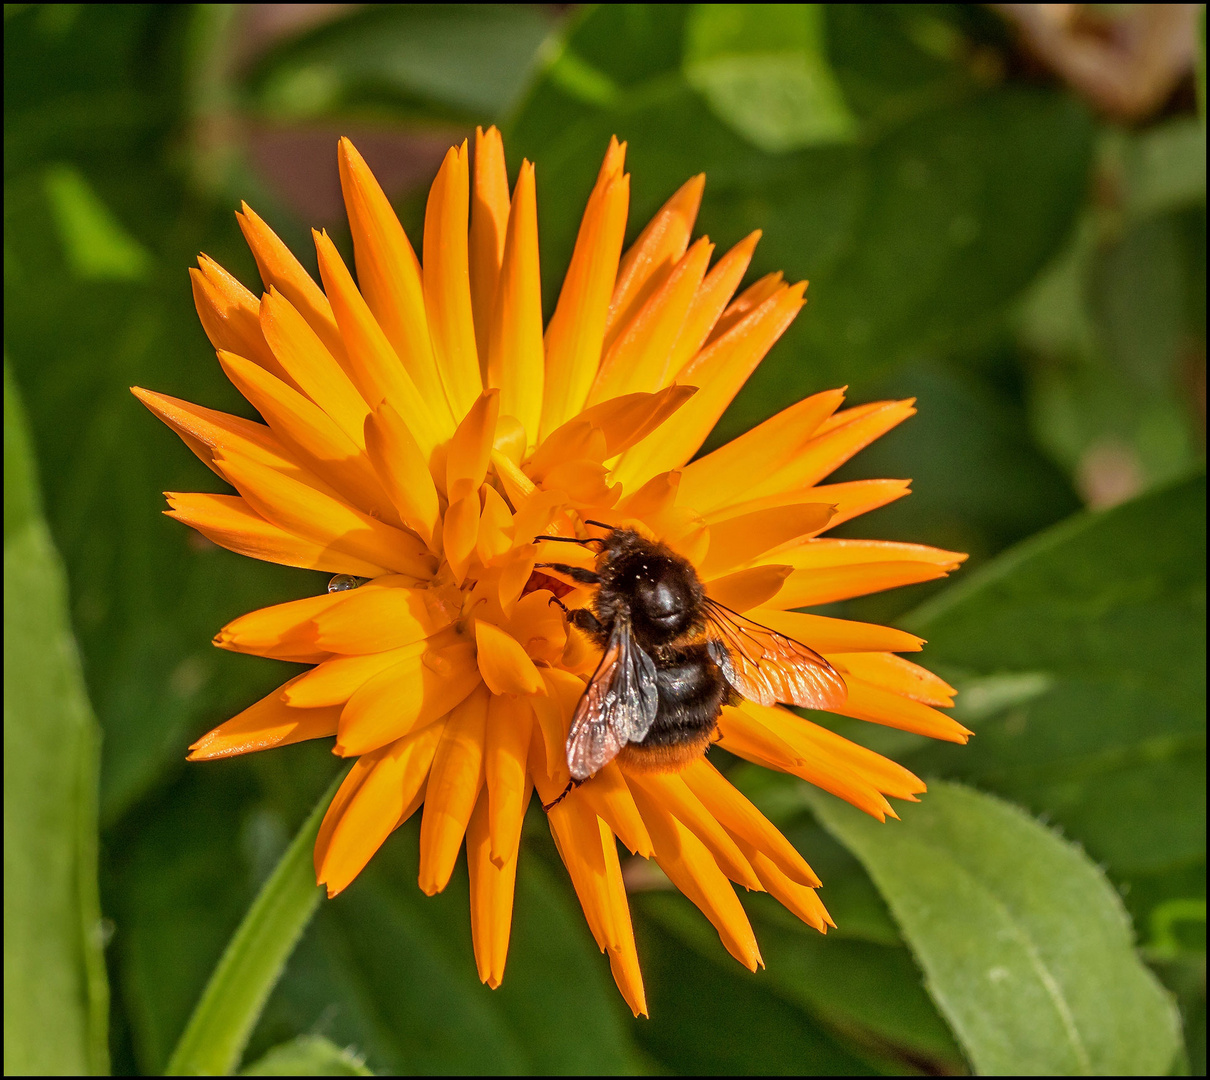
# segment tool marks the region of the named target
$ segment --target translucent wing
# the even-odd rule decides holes
[[[745,698],[764,705],[781,702],[814,709],[831,709],[842,705],[847,697],[847,687],[842,677],[822,656],[798,642],[750,620],[714,601],[707,599],[707,634],[710,653],[729,684]]]
[[[593,775],[617,755],[627,743],[638,742],[645,738],[655,718],[658,704],[655,667],[653,661],[633,639],[628,615],[620,614],[615,620],[610,637],[601,660],[577,705],[570,727],[566,746],[569,770],[573,779],[582,780]]]

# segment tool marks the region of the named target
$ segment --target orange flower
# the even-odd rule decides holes
[[[238,217],[267,290],[259,299],[205,255],[192,275],[198,313],[226,374],[265,419],[259,424],[141,389],[133,391],[239,494],[168,493],[169,513],[224,547],[261,559],[336,574],[328,592],[246,614],[219,631],[217,646],[313,666],[195,743],[190,760],[205,760],[332,736],[336,754],[358,758],[327,812],[314,850],[317,875],[332,896],[347,887],[393,830],[422,808],[419,884],[430,895],[446,887],[464,839],[469,863],[474,951],[481,979],[495,988],[504,974],[522,820],[534,789],[551,804],[569,783],[565,746],[571,715],[600,656],[550,599],[557,594],[570,609],[592,602],[592,593],[535,570],[537,560],[592,560],[583,548],[532,539],[542,533],[582,537],[586,518],[627,524],[667,544],[697,567],[711,597],[819,651],[843,676],[849,692],[841,714],[960,743],[970,733],[936,708],[953,703],[950,686],[896,653],[919,650],[923,642],[899,630],[790,611],[944,576],[965,556],[920,545],[820,538],[828,528],[907,494],[907,480],[820,484],[832,470],[915,411],[910,400],[841,408],[841,391],[819,392],[703,458],[693,458],[725,407],[801,308],[805,286],[766,275],[733,299],[760,234],[748,236],[712,266],[708,239],[689,243],[705,179],[688,180],[623,254],[629,187],[622,144],[612,140],[589,201],[553,318],[542,330],[534,166],[523,161],[510,197],[499,132],[478,130],[472,167],[466,143],[449,151],[428,197],[421,263],[371,172],[348,140],[339,143],[340,174],[353,237],[358,285],[329,237],[315,234],[322,291],[268,226],[246,206]],[[615,760],[549,810],[548,822],[592,931],[634,1013],[647,1011],[616,842],[657,864],[715,925],[727,950],[753,971],[762,960],[732,882],[770,893],[820,932],[830,924],[813,871],[779,831],[702,756],[678,772],[632,772]],[[886,797],[913,799],[926,785],[904,768],[785,709],[746,702],[723,709],[715,740],[733,754],[803,778],[881,818],[894,813]]]

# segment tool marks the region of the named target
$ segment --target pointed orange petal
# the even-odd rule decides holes
[[[749,497],[786,492],[798,492],[817,483],[847,461],[863,448],[914,414],[913,401],[875,403],[874,407],[849,410],[836,414],[822,424],[816,434],[797,454],[778,469],[761,473],[761,478],[748,493]]]
[[[606,455],[610,457],[620,454],[655,430],[697,392],[697,387],[672,385],[652,393],[640,392],[628,394],[605,401],[586,409],[575,419],[568,423],[585,422],[599,429],[605,437]]]
[[[345,347],[329,301],[287,246],[245,202],[236,218],[256,261],[266,291],[276,289],[298,312],[332,355],[342,364],[345,359]]]
[[[617,271],[617,281],[610,303],[604,346],[607,351],[647,300],[664,282],[674,266],[685,253],[698,212],[705,183],[705,174],[699,174],[687,180],[651,220],[622,259]]]
[[[730,250],[706,276],[694,298],[672,352],[667,367],[668,374],[679,372],[697,353],[704,344],[746,272],[756,245],[761,236],[761,230],[756,230]]]
[[[362,397],[373,410],[385,400],[408,418],[408,425],[427,455],[447,434],[440,421],[442,410],[424,398],[403,365],[353,281],[339,253],[326,233],[313,232],[321,275],[347,350],[347,372]]]
[[[621,916],[629,922],[629,913],[624,896],[619,899],[610,889],[608,868],[597,817],[588,807],[577,801],[566,799],[550,809],[547,819],[559,853],[565,864],[592,934],[602,952],[622,945]]]
[[[711,598],[734,611],[742,613],[766,603],[779,593],[793,568],[782,565],[765,565],[739,571],[707,582],[706,591]]]
[[[486,486],[482,489],[483,503],[476,542],[476,553],[480,561],[486,565],[508,552],[512,548],[513,526],[513,514],[502,496],[493,486]]]
[[[454,426],[454,417],[447,407],[429,336],[420,265],[394,210],[366,163],[347,138],[340,139],[338,156],[342,189],[354,243],[358,283],[366,304],[430,411],[439,432],[447,436]]]
[[[801,766],[804,760],[802,752],[768,727],[751,716],[745,715],[736,708],[726,707],[720,716],[719,725],[719,744],[730,753],[784,772],[793,772]]]
[[[749,858],[765,889],[789,910],[806,923],[822,933],[826,933],[827,925],[835,926],[814,889],[788,877],[776,863],[761,851],[741,842],[741,846]]]
[[[544,685],[538,670],[521,645],[509,634],[497,626],[482,620],[476,620],[475,625],[479,669],[485,683],[494,694],[533,694],[543,690]]]
[[[560,776],[567,777],[565,741],[573,712],[584,689],[584,681],[571,673],[557,668],[545,668],[540,671],[546,687],[546,695],[534,695],[532,703],[538,723],[537,728],[544,744],[544,757],[552,779]],[[539,790],[544,802],[550,802],[544,791]]]
[[[708,344],[723,336],[752,311],[778,292],[783,285],[785,275],[780,270],[765,275],[752,284],[727,307],[707,339]]]
[[[835,505],[835,514],[821,531],[827,531],[846,521],[872,510],[888,504],[910,493],[910,480],[878,479],[809,487],[793,493],[780,492],[751,499],[705,513],[707,523],[724,520],[731,517],[781,506],[791,502],[809,502]]]
[[[677,501],[682,474],[682,470],[672,470],[655,475],[639,488],[624,496],[617,506],[618,513],[645,521],[663,518],[669,511],[673,510]]]
[[[431,188],[425,214],[423,253],[423,274],[425,307],[438,371],[454,416],[463,416],[483,389],[476,346],[471,300],[468,255],[469,177],[467,144],[464,140],[460,147],[450,148]]]
[[[200,269],[190,269],[195,305],[204,330],[216,350],[223,349],[245,356],[280,378],[290,379],[263,338],[259,322],[259,300],[236,279],[210,258],[203,255],[198,258]]]
[[[518,851],[514,844],[508,857],[499,863],[493,861],[488,818],[488,795],[486,790],[481,792],[467,827],[466,840],[469,882],[472,942],[478,974],[482,982],[495,989],[502,983],[510,935]]]
[[[619,989],[636,1018],[647,1015],[645,992],[640,971],[627,898],[613,833],[605,822],[598,820],[598,829],[605,867],[605,887],[613,911],[615,928],[615,941],[607,950],[612,974]]]
[[[429,724],[460,704],[480,685],[474,663],[474,645],[467,642],[429,650],[406,658],[366,682],[349,699],[341,715],[335,751],[344,757],[368,752]]]
[[[623,774],[615,762],[609,762],[589,782],[576,790],[574,795],[588,804],[632,853],[649,859],[655,854],[650,837]]]
[[[933,706],[952,706],[956,692],[953,687],[921,666],[887,652],[862,652],[853,654],[831,653],[828,657],[842,672],[878,689],[885,690]]]
[[[198,493],[170,493],[166,494],[171,508],[166,514],[189,525],[218,545],[248,556],[266,561],[331,573],[345,573],[360,576],[376,577],[388,571],[384,567],[342,550],[297,535],[263,518],[241,497]]]
[[[326,658],[327,649],[317,646],[314,621],[317,616],[342,602],[343,596],[339,593],[326,593],[259,609],[241,616],[224,626],[214,638],[214,645],[231,651],[259,655],[274,655],[274,650],[299,651],[305,650],[318,651]]]
[[[413,588],[413,579],[403,576],[388,576],[374,581],[354,591],[332,594],[338,603],[324,607],[313,616],[311,636],[315,645],[330,652],[353,655],[384,651],[409,645],[434,635],[452,623],[459,613],[455,606],[446,602],[434,590]]]
[[[215,458],[223,473],[259,514],[285,529],[315,542],[341,550],[356,558],[416,577],[428,577],[434,569],[434,561],[423,552],[423,545],[411,534],[390,526],[329,496],[310,486],[250,460],[222,457]]]
[[[836,505],[836,513],[826,528],[830,530],[847,521],[888,504],[910,494],[910,480],[890,479],[873,479],[812,487],[802,490],[800,497],[814,501],[830,503]]]
[[[308,708],[345,703],[363,685],[380,673],[395,666],[407,658],[419,655],[432,646],[424,641],[378,652],[335,657],[317,666],[291,682],[283,691],[283,697],[291,706]]]
[[[489,693],[480,686],[450,713],[433,761],[421,824],[419,882],[421,890],[430,896],[443,890],[448,883],[468,824],[484,780],[483,758]]]
[[[433,554],[441,554],[440,509],[437,492],[423,450],[398,412],[388,402],[383,402],[365,421],[364,437],[368,457],[386,493],[391,500],[402,522],[420,537]]]
[[[763,964],[751,926],[737,896],[712,854],[698,837],[641,788],[631,787],[652,837],[659,865],[678,888],[711,920],[728,952],[752,972]]]
[[[544,440],[525,465],[527,475],[542,483],[550,469],[572,460],[583,458],[601,462],[608,451],[604,432],[585,418],[579,417],[563,425]]]
[[[602,352],[603,338],[625,230],[629,196],[629,177],[621,172],[623,149],[613,144],[587,205],[554,314],[545,334],[545,388],[540,436],[544,437],[579,411],[595,376]]]
[[[626,773],[627,784],[640,807],[658,805],[688,829],[704,844],[722,871],[732,880],[748,889],[760,890],[759,880],[731,836],[696,796],[678,773],[637,773],[633,771]],[[649,816],[645,809],[643,815],[646,820]]]
[[[820,884],[818,877],[790,841],[744,796],[725,779],[704,757],[689,765],[680,775],[689,788],[700,800],[710,814],[740,842],[745,842],[771,859],[781,872],[802,885],[816,887]]]
[[[435,723],[366,756],[372,763],[371,768],[346,806],[332,834],[319,869],[319,880],[327,885],[329,897],[336,895],[351,883],[398,824],[418,808],[437,746],[443,734],[443,724]]]
[[[442,544],[446,560],[456,584],[461,585],[465,578],[477,545],[478,527],[481,516],[481,502],[479,492],[472,491],[453,501],[447,509],[443,519]]]
[[[527,780],[527,765],[534,721],[532,706],[524,700],[510,695],[493,695],[489,701],[485,743],[485,779],[488,804],[488,829],[491,861],[499,868],[516,857],[530,791]]]
[[[771,549],[797,537],[812,534],[824,528],[834,515],[832,506],[820,503],[799,503],[752,511],[712,523],[709,529],[709,547],[705,559],[698,564],[699,575],[708,579],[742,566]]]
[[[946,576],[966,559],[965,555],[921,545],[876,541],[814,539],[798,544],[784,546],[768,555],[794,567],[772,606],[790,608],[816,605]]]
[[[469,247],[469,275],[478,354],[482,366],[489,354],[489,337],[493,320],[498,279],[504,254],[510,207],[510,200],[503,142],[497,127],[491,125],[485,133],[481,126],[476,128],[473,161]],[[499,385],[488,381],[485,385]]]
[[[955,720],[927,705],[869,685],[855,678],[847,679],[849,692],[845,705],[833,710],[839,714],[942,740],[964,744],[973,733]]]
[[[624,484],[640,483],[658,472],[683,466],[701,445],[725,409],[767,352],[790,324],[803,304],[804,283],[781,290],[701,353],[675,377],[677,382],[700,386],[699,392],[662,426],[624,455],[614,472]]]
[[[822,765],[833,765],[854,774],[884,795],[914,801],[916,795],[926,790],[924,782],[901,765],[828,729],[782,709],[769,709],[747,702],[749,712],[771,722],[784,740],[799,750],[804,758],[810,758]]]
[[[260,307],[260,325],[266,340],[282,367],[305,394],[334,420],[354,443],[361,446],[364,421],[369,409],[342,367],[302,316],[275,288],[271,288],[262,299]]]
[[[523,161],[514,190],[496,296],[487,367],[489,385],[501,387],[501,411],[520,420],[526,430],[530,445],[537,441],[542,409],[544,374],[543,336],[537,216],[534,169],[531,163]]]
[[[217,449],[230,451],[258,459],[279,468],[289,468],[292,464],[278,438],[266,425],[192,404],[183,400],[149,391],[139,387],[132,387],[131,391],[145,406],[174,430],[196,456],[217,474],[222,475],[213,460],[213,451]]]
[[[788,721],[748,707],[752,703],[744,701],[737,709],[725,708],[719,722],[720,746],[739,756],[799,777],[849,802],[880,820],[893,813],[891,806],[876,786],[836,760],[815,756],[807,757],[789,744],[784,736],[790,735]],[[767,745],[787,747],[787,755],[776,756],[765,751]]]
[[[589,406],[631,392],[654,391],[664,386],[679,369],[669,367],[674,347],[706,271],[714,247],[705,237],[693,245],[625,326],[603,358],[588,399]]]
[[[283,686],[206,734],[191,745],[188,760],[196,761],[217,759],[334,735],[340,708],[298,709],[289,707],[282,699]]]
[[[317,880],[317,884],[321,884],[320,869],[325,858],[332,835],[346,809],[376,762],[374,758],[367,756],[354,763],[341,783],[326,812],[319,829],[313,853],[313,862]]]
[[[749,618],[825,654],[832,652],[852,653],[856,652],[919,651],[923,645],[923,639],[894,628],[797,612],[759,608],[748,612]]]
[[[399,518],[381,486],[368,458],[362,454],[357,444],[318,406],[259,366],[233,354],[220,351],[217,357],[231,382],[260,413],[291,454],[358,509],[393,525],[400,525]]]
[[[833,602],[945,577],[955,567],[942,567],[920,562],[897,561],[797,571],[790,575],[782,592],[776,599],[777,605],[789,608],[811,606]]]
[[[491,454],[496,426],[500,410],[500,390],[489,389],[479,394],[460,423],[448,447],[446,463],[446,493],[451,502],[477,492],[484,480]]]
[[[830,390],[806,398],[709,454],[684,466],[684,503],[709,516],[711,511],[722,510],[751,499],[754,482],[793,459],[808,442],[819,426],[843,401],[843,390]]]

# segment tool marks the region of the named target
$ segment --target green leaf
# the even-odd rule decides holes
[[[319,904],[323,889],[315,884],[312,850],[320,824],[343,775],[333,781],[285,852],[249,910],[215,970],[165,1070],[171,1075],[228,1074],[234,1070],[270,993],[302,933]]]
[[[858,856],[878,886],[925,973],[928,989],[979,1073],[996,1074],[1161,1074],[1170,1068],[1179,1045],[1179,1023],[1173,1004],[1133,951],[1129,921],[1116,894],[1087,856],[1008,804],[954,784],[934,783],[921,805],[904,808],[902,823],[881,824],[819,792],[807,796],[821,822]]]
[[[695,6],[686,25],[685,74],[688,82],[704,96],[718,116],[758,147],[773,153],[851,137],[857,128],[829,66],[824,47],[823,9],[820,5],[704,4]]]
[[[552,23],[549,15],[536,5],[390,5],[357,11],[279,46],[259,64],[251,82],[254,105],[276,117],[297,120],[351,110],[423,114],[435,105],[443,108],[446,115],[484,123],[503,114],[520,95]]]
[[[257,1061],[241,1071],[241,1075],[311,1076],[316,1075],[371,1076],[375,1074],[364,1065],[360,1057],[347,1048],[342,1049],[322,1036],[304,1035],[271,1049]]]
[[[97,886],[97,796],[100,736],[86,693],[71,627],[63,568],[40,512],[35,464],[19,394],[5,362],[4,381],[5,531],[4,572],[4,880],[4,1068],[6,1074],[107,1074],[108,997]]]
[[[966,748],[931,744],[904,762],[917,771],[966,779],[1050,816],[1120,880],[1186,865],[1205,857],[1205,478],[1201,475],[1102,513],[1082,514],[1034,538],[954,586],[906,620],[906,625],[929,640],[924,660],[950,673],[960,690],[956,715],[979,733]]]

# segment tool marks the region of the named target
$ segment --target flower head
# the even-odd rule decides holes
[[[635,1014],[647,1011],[616,842],[657,864],[715,925],[727,950],[753,970],[762,960],[732,883],[768,892],[820,932],[831,924],[809,865],[779,832],[701,753],[656,772],[613,759],[570,794],[566,744],[571,719],[602,652],[564,613],[593,604],[595,589],[539,562],[593,567],[592,550],[535,536],[585,537],[592,519],[660,541],[695,567],[709,597],[824,656],[848,687],[837,713],[957,742],[970,733],[936,708],[953,703],[949,685],[896,654],[920,649],[922,641],[898,630],[793,611],[948,574],[965,556],[915,544],[823,538],[829,528],[907,494],[907,480],[821,483],[841,463],[914,412],[910,400],[842,408],[841,390],[813,395],[704,457],[695,455],[727,405],[802,306],[805,287],[768,274],[735,296],[760,234],[753,233],[713,263],[709,239],[690,240],[705,180],[689,179],[623,253],[629,188],[624,145],[612,140],[591,195],[553,317],[542,327],[534,166],[523,161],[510,196],[501,138],[494,128],[448,152],[429,195],[420,261],[370,170],[347,139],[339,144],[340,175],[353,237],[357,282],[328,236],[315,233],[322,289],[247,205],[238,217],[265,284],[259,299],[206,256],[192,273],[197,310],[227,375],[265,420],[260,424],[138,388],[134,390],[237,495],[169,493],[170,513],[220,545],[260,559],[336,574],[327,592],[246,614],[218,632],[218,647],[310,665],[308,670],[197,741],[189,758],[203,761],[323,737],[356,761],[325,816],[315,849],[316,874],[332,896],[348,886],[394,829],[421,811],[419,885],[429,895],[446,887],[464,841],[469,865],[474,951],[481,979],[496,987],[504,974],[522,819],[536,788],[591,930]],[[883,819],[893,798],[912,799],[926,786],[906,769],[784,708],[745,701],[723,707],[712,739],[732,754],[805,779]]]

